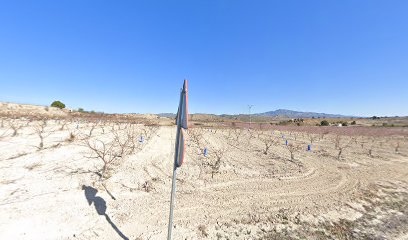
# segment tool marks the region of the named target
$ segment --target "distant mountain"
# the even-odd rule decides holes
[[[263,113],[259,113],[251,114],[251,116],[263,117],[267,117],[300,118],[342,118],[357,117],[355,116],[349,116],[337,114],[318,113],[314,112],[306,112],[296,111],[284,109],[277,109],[279,110],[265,112]],[[246,118],[249,116],[246,114],[224,114],[218,115],[212,114],[197,113],[193,114],[190,114],[196,116],[196,120],[197,119],[204,116],[214,118],[218,117],[230,119],[235,119]],[[159,113],[158,116],[162,117],[175,118],[177,114],[171,113]]]
[[[271,116],[269,117],[285,116],[291,118],[314,118],[312,117],[319,118],[339,118],[354,117],[352,116],[348,116],[337,114],[315,113],[317,112],[306,112],[296,111],[284,109],[278,109],[278,110],[261,113],[255,114],[252,115],[259,116]]]

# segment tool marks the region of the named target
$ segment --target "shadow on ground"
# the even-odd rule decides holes
[[[107,206],[106,205],[106,201],[102,198],[98,196],[95,195],[98,191],[98,190],[92,187],[83,185],[82,188],[84,190],[85,196],[90,206],[93,203],[96,210],[99,215],[103,215],[112,227],[118,234],[122,239],[127,240],[129,239],[118,229],[118,228],[111,220],[109,216],[106,213]]]

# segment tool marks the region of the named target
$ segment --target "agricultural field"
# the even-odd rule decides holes
[[[277,126],[249,129],[245,127],[195,125],[187,131],[186,161],[178,171],[173,235],[175,239],[408,239],[408,129],[400,127],[381,127],[361,126],[353,127]],[[116,121],[112,119],[68,118],[59,116],[54,118],[4,117],[0,119],[0,239],[166,239],[176,128],[173,124],[158,124],[151,121]]]
[[[295,1],[129,1],[3,1],[0,7],[0,240],[310,240],[408,240],[408,1]]]

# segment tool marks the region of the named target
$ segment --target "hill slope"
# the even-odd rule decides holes
[[[263,113],[253,114],[256,116],[269,116],[273,117],[280,116],[286,116],[290,118],[313,118],[311,117],[319,118],[317,117],[324,118],[336,118],[351,117],[353,116],[348,116],[337,114],[315,113],[317,112],[306,112],[296,111],[284,109],[277,109],[279,110],[265,112]]]

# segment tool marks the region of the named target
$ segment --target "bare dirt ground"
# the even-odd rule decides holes
[[[393,129],[391,134],[379,134],[368,127],[358,135],[326,131],[306,131],[227,129],[192,128],[188,132],[187,157],[183,166],[178,170],[176,204],[174,215],[174,239],[408,239],[408,139],[405,132]],[[171,179],[174,150],[175,126],[151,126],[104,121],[66,120],[35,120],[2,118],[0,124],[0,239],[166,239],[167,233]],[[202,155],[204,147],[209,151],[207,156]],[[311,150],[307,151],[307,145],[311,145]]]

